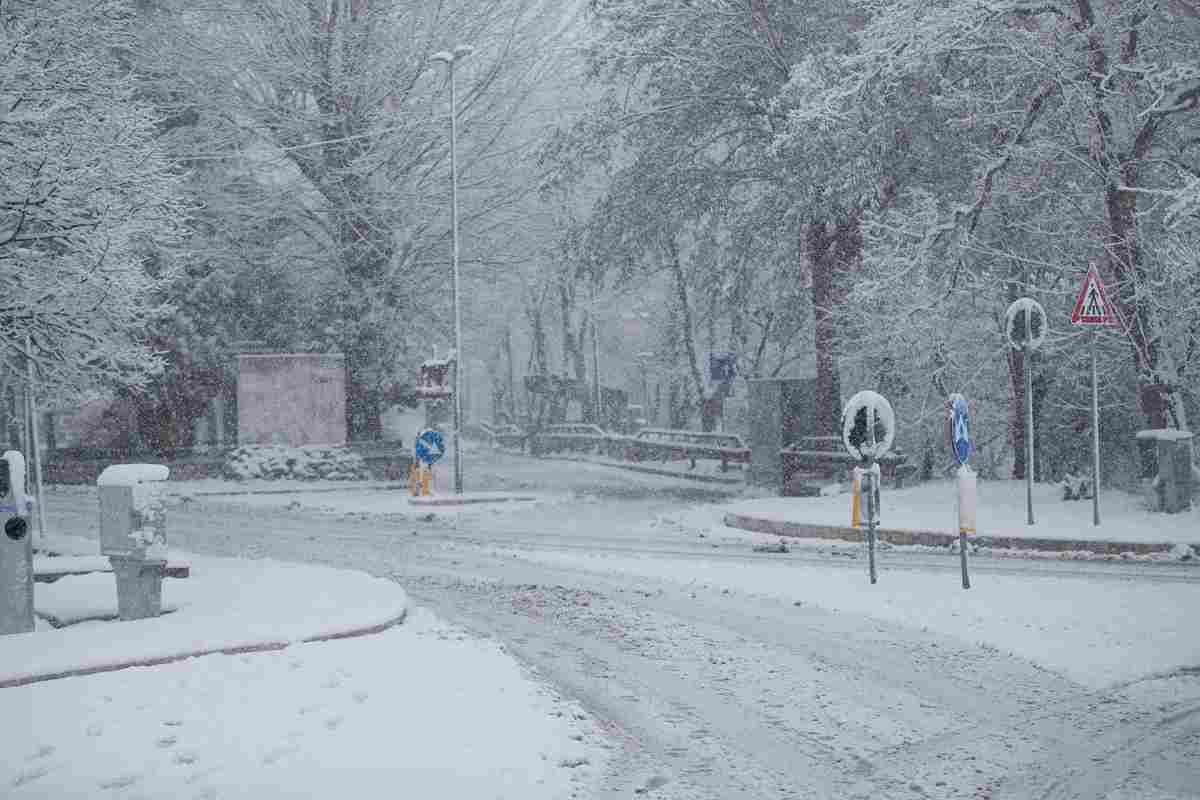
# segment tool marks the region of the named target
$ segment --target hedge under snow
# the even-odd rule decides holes
[[[272,445],[268,446],[242,446],[230,453],[224,467],[225,476],[239,480],[258,479],[345,480],[362,480],[371,478],[366,461],[358,454],[343,447],[316,446],[294,447]]]

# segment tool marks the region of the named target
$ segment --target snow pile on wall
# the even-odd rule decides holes
[[[275,446],[242,446],[230,453],[223,468],[224,475],[234,479],[364,480],[371,477],[367,464],[361,456],[345,448],[313,446],[299,447]]]

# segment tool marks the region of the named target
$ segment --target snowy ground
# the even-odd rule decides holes
[[[398,583],[347,570],[262,560],[216,558],[172,551],[172,561],[191,564],[191,577],[164,581],[163,617],[118,623],[112,574],[72,576],[35,588],[36,612],[62,626],[0,639],[0,684],[66,674],[70,676],[0,689],[0,718],[11,721],[0,729],[0,796],[18,798],[109,797],[334,797],[353,784],[355,797],[394,798],[398,786],[418,797],[475,798],[570,798],[589,792],[606,760],[604,738],[590,717],[536,680],[494,641],[473,637],[420,608],[406,615],[410,601]],[[78,674],[141,663],[145,665],[94,674]],[[67,557],[73,564],[96,560]],[[78,549],[79,540],[59,542]]]
[[[132,669],[0,690],[0,718],[5,719],[0,765],[0,795],[13,798],[117,797],[128,798],[330,798],[351,795],[357,798],[568,798],[584,792],[605,760],[594,727],[578,709],[538,685],[494,642],[473,638],[420,609],[404,624],[375,636],[293,646],[281,651],[232,656],[212,655],[146,669]]]
[[[721,488],[591,466],[478,453],[467,465],[470,489],[539,491],[547,502],[522,514],[474,514],[414,519],[389,513],[332,515],[308,508],[251,508],[244,497],[198,497],[170,508],[170,540],[199,553],[260,556],[354,568],[400,580],[420,604],[470,629],[499,638],[513,655],[595,716],[614,749],[600,771],[595,797],[670,800],[737,797],[788,798],[1179,798],[1200,796],[1200,655],[1188,624],[1200,584],[1200,570],[1191,563],[1023,561],[982,556],[971,559],[973,589],[959,589],[957,556],[907,547],[881,551],[880,583],[870,587],[860,547],[830,543],[773,554],[752,551],[753,537],[715,524],[732,496]],[[94,538],[94,497],[67,493],[57,498],[54,524]]]

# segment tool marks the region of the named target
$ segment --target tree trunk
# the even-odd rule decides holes
[[[808,259],[811,274],[816,364],[815,413],[817,434],[827,436],[840,435],[841,393],[836,353],[838,344],[835,316],[835,310],[845,298],[844,276],[861,258],[863,243],[858,212],[854,212],[837,224],[814,222],[804,226],[801,234],[804,252]]]
[[[510,326],[506,325],[504,334],[503,345],[507,368],[508,406],[509,421],[514,424],[517,420],[517,399],[516,399],[512,342]]]
[[[675,286],[680,315],[680,324],[684,354],[697,404],[702,406],[704,399],[704,387],[702,375],[697,362],[692,316],[685,276],[677,246],[672,238],[667,243],[668,262],[675,280]],[[684,423],[682,427],[686,427],[686,419],[691,413],[683,413]],[[680,405],[690,405],[684,398]]]

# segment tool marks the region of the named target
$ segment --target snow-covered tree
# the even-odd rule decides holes
[[[744,373],[776,374],[794,364],[812,306],[824,308],[820,280],[813,280],[813,256],[822,267],[831,260],[806,246],[800,233],[807,222],[830,223],[837,236],[853,244],[850,228],[838,235],[849,209],[819,204],[809,187],[822,181],[823,164],[792,159],[775,148],[778,128],[786,121],[776,101],[789,76],[789,65],[816,47],[824,48],[843,39],[847,21],[841,10],[822,3],[818,12],[800,3],[733,0],[707,2],[608,0],[593,4],[599,36],[593,50],[594,71],[607,90],[589,115],[562,143],[561,160],[603,163],[613,177],[590,219],[588,242],[592,256],[625,283],[662,284],[664,302],[670,310],[663,343],[679,358],[673,369],[686,393],[684,404],[696,410],[706,393],[699,357],[700,344],[739,352]],[[830,359],[817,358],[824,388],[821,421],[832,430],[837,403],[836,368]],[[797,286],[813,296],[802,301]]]
[[[429,60],[433,52],[469,43],[476,51],[456,68],[464,304],[471,302],[469,290],[489,280],[485,271],[513,251],[510,209],[535,187],[517,169],[531,147],[518,123],[528,110],[527,97],[554,50],[548,45],[564,7],[541,0],[423,4],[384,0],[328,0],[233,2],[221,7],[156,0],[154,48],[142,53],[145,64],[171,65],[163,94],[177,97],[194,118],[176,137],[181,157],[196,166],[195,190],[206,206],[199,218],[200,280],[209,303],[232,286],[253,287],[261,278],[269,292],[243,294],[227,307],[239,337],[346,354],[349,374],[348,420],[353,438],[379,433],[381,398],[388,383],[414,374],[431,342],[451,340],[449,241],[448,97],[445,67]],[[256,311],[264,306],[293,309],[286,316]],[[221,330],[198,318],[193,328]],[[232,345],[217,341],[215,352]]]
[[[1185,424],[1184,395],[1196,367],[1195,329],[1160,312],[1177,296],[1178,284],[1164,279],[1182,269],[1174,240],[1196,229],[1189,192],[1200,163],[1194,143],[1200,130],[1200,23],[1193,2],[1140,0],[960,3],[907,0],[867,0],[854,5],[862,17],[854,48],[826,62],[824,86],[811,88],[794,107],[785,140],[791,143],[828,129],[867,143],[905,142],[890,161],[863,147],[861,162],[835,161],[835,169],[852,178],[858,170],[894,180],[898,199],[888,213],[866,211],[866,269],[844,308],[863,322],[861,352],[875,360],[901,347],[925,357],[899,360],[924,372],[907,376],[925,385],[962,385],[1003,351],[998,322],[1003,309],[1018,293],[1041,298],[1057,328],[1065,329],[1075,289],[1089,262],[1098,263],[1127,324],[1127,351],[1132,368],[1125,405],[1138,396],[1147,425]],[[1023,370],[1018,356],[1008,360],[1014,400],[1018,400]],[[863,124],[863,108],[879,109],[877,120],[899,120],[901,125]],[[981,337],[979,320],[991,320]]]
[[[184,210],[179,198],[179,179],[158,140],[154,110],[138,97],[138,78],[119,56],[134,40],[133,16],[126,2],[106,0],[85,4],[64,0],[0,5],[0,230],[0,286],[0,354],[5,366],[5,381],[21,382],[25,374],[26,341],[30,342],[39,385],[59,397],[103,384],[140,385],[161,363],[146,341],[147,326],[166,311],[159,290],[175,269],[175,247]]]

